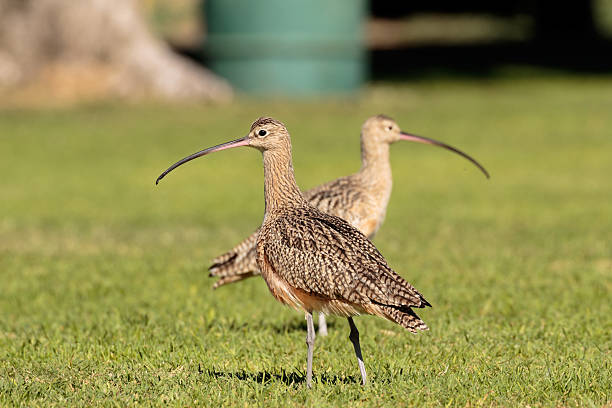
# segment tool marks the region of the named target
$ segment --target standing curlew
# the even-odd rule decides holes
[[[358,362],[363,384],[366,385],[366,373],[361,352],[358,332],[351,316],[369,314],[380,316],[398,324],[412,332],[428,329],[426,325],[412,309],[431,306],[417,290],[389,267],[385,259],[363,233],[341,218],[324,213],[309,204],[300,191],[294,177],[291,154],[291,141],[288,131],[282,123],[270,118],[261,118],[254,122],[247,136],[200,151],[181,160],[170,167],[159,176],[156,183],[175,168],[193,159],[214,152],[241,146],[255,147],[263,153],[264,175],[265,214],[256,245],[258,267],[272,294],[278,301],[305,313],[307,324],[307,386],[311,388],[313,348],[315,335],[312,314],[315,311],[347,317],[350,328],[350,337]]]
[[[356,173],[328,182],[303,193],[304,197],[310,204],[323,212],[343,218],[369,238],[372,239],[384,220],[392,186],[392,177],[389,156],[389,145],[402,140],[434,145],[453,151],[471,161],[488,177],[486,170],[473,158],[453,147],[434,140],[403,132],[394,120],[382,114],[368,118],[364,123],[361,132],[361,169]],[[229,251],[215,258],[210,267],[210,276],[220,277],[213,287],[215,288],[261,274],[256,259],[256,245],[259,229]],[[327,330],[324,314],[319,314],[319,335],[327,335]]]

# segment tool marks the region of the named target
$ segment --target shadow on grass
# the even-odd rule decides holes
[[[287,372],[283,370],[277,373],[265,371],[261,371],[256,373],[243,370],[234,372],[228,372],[218,371],[214,369],[207,369],[205,372],[210,376],[216,379],[222,378],[233,379],[237,379],[241,381],[246,381],[264,384],[274,381],[281,382],[287,386],[300,385],[305,383],[306,379],[306,375],[300,371]],[[317,383],[334,385],[339,384],[360,384],[362,379],[354,376],[342,376],[322,374],[323,375],[313,375],[313,383]]]

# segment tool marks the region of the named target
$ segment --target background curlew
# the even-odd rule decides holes
[[[453,151],[471,161],[489,178],[487,171],[474,159],[456,148],[435,140],[403,132],[394,120],[384,115],[377,115],[366,119],[361,130],[361,167],[358,172],[326,183],[304,192],[305,199],[312,205],[323,212],[343,218],[371,239],[383,223],[392,187],[392,175],[389,157],[389,145],[402,140],[434,145]],[[261,274],[256,259],[256,245],[259,228],[255,232],[229,251],[215,258],[210,267],[210,275],[220,278],[212,286],[215,288]],[[324,313],[319,315],[319,335],[326,335],[327,331]]]
[[[250,146],[262,151],[264,164],[265,216],[256,244],[257,263],[272,294],[278,301],[305,313],[307,324],[307,385],[311,388],[313,348],[315,336],[312,315],[315,311],[347,317],[350,328],[350,339],[353,344],[362,378],[362,384],[366,384],[367,379],[359,342],[359,334],[351,316],[369,314],[380,316],[398,324],[412,332],[428,329],[412,308],[431,306],[417,290],[389,267],[385,259],[363,233],[341,218],[324,213],[309,204],[300,191],[295,181],[292,164],[290,136],[284,125],[280,122],[270,118],[261,118],[254,122],[248,136],[200,151],[181,160],[170,167],[159,176],[156,183],[175,168],[191,160],[210,153],[240,146]]]

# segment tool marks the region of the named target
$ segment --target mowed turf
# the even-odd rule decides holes
[[[102,105],[42,111],[1,111],[0,121],[0,405],[48,406],[135,405],[210,406],[527,406],[603,406],[612,402],[612,80],[574,77],[507,81],[434,81],[408,85],[375,85],[356,100],[288,103],[254,99],[221,106],[160,106]],[[231,247],[257,227],[263,217],[263,179],[260,152],[245,148],[221,152],[181,167],[155,187],[154,180],[168,165],[194,151],[245,135],[253,119],[269,114],[285,122],[293,136],[294,164],[298,182],[304,189],[359,169],[359,126],[368,116],[380,113],[395,117],[404,130],[445,141],[468,152],[483,163],[493,176],[487,181],[472,164],[442,149],[408,143],[392,145],[394,187],[385,222],[374,242],[393,268],[422,292],[434,307],[418,312],[432,329],[416,336],[385,320],[368,316],[356,318],[370,384],[362,388],[345,319],[330,317],[329,337],[316,339],[313,390],[305,388],[306,347],[304,315],[277,304],[260,278],[212,291],[206,268],[214,256]]]

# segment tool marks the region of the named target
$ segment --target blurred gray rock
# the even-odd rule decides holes
[[[144,21],[137,3],[133,0],[0,0],[0,87],[27,87],[34,83],[51,82],[43,87],[52,91],[64,92],[69,89],[86,94],[89,86],[92,94],[134,98],[153,97],[178,100],[191,99],[226,100],[232,97],[232,91],[228,83],[204,68],[174,53],[164,42],[152,35]]]

